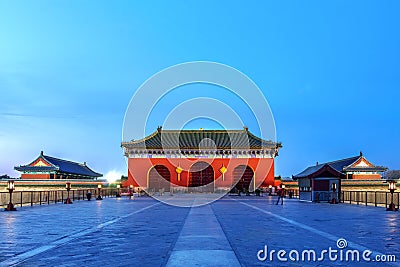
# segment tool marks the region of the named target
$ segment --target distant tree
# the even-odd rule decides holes
[[[400,170],[390,170],[386,172],[385,171],[384,178],[385,179],[389,180],[394,179],[400,179]]]

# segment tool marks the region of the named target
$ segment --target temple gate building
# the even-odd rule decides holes
[[[306,201],[330,201],[334,192],[340,198],[340,194],[342,181],[352,181],[356,182],[364,180],[381,180],[383,171],[384,172],[389,168],[381,166],[377,166],[368,161],[363,155],[361,151],[359,156],[352,157],[324,163],[318,163],[305,169],[305,170],[298,174],[293,176],[293,180],[297,180],[299,188],[299,199]]]
[[[14,169],[22,173],[21,175],[21,179],[48,180],[59,179],[69,179],[67,180],[79,179],[83,180],[87,179],[92,180],[96,179],[102,176],[102,174],[96,172],[89,168],[86,164],[86,162],[80,163],[70,161],[48,156],[43,154],[43,150],[37,159],[26,165],[17,166]]]
[[[253,191],[258,187],[267,187],[274,184],[274,160],[282,144],[271,141],[264,140],[252,134],[245,126],[243,130],[163,130],[160,126],[154,133],[140,140],[132,140],[121,144],[128,159],[128,180],[124,183],[124,187],[132,185],[150,191],[164,190],[168,192],[172,189],[190,192],[216,192],[229,190],[235,188],[240,191]]]

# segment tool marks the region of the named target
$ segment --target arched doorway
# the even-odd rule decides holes
[[[189,192],[214,192],[214,171],[212,166],[205,162],[197,162],[191,166],[189,173],[189,177],[188,186]]]
[[[250,185],[252,180],[254,176],[254,172],[253,171],[249,166],[245,165],[239,165],[233,170],[234,183],[236,183],[235,188],[241,192],[247,191],[250,189]]]
[[[157,192],[161,189],[164,189],[165,193],[170,191],[170,173],[167,167],[166,167],[162,165],[157,165],[152,167],[148,175],[148,188],[149,192]]]

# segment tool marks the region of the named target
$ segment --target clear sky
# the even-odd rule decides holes
[[[400,33],[399,1],[191,1],[0,1],[0,174],[18,175],[12,167],[30,162],[44,150],[46,154],[81,162],[85,161],[95,170],[105,174],[111,171],[126,173],[125,161],[120,147],[122,126],[125,110],[134,92],[150,76],[164,68],[183,62],[199,60],[220,62],[231,66],[245,73],[260,87],[269,103],[275,118],[278,140],[284,144],[276,163],[276,174],[286,176],[298,173],[311,164],[356,155],[362,150],[365,156],[375,164],[387,166],[391,169],[400,169],[398,152],[400,148],[400,113],[398,104],[400,96]],[[202,128],[216,127],[212,122]]]

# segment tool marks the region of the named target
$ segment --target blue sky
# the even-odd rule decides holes
[[[18,175],[12,167],[32,161],[43,149],[46,154],[82,162],[86,160],[91,168],[104,174],[110,171],[126,172],[125,162],[120,148],[122,125],[125,110],[136,89],[153,74],[169,66],[184,62],[200,60],[220,62],[232,66],[249,76],[261,89],[269,103],[275,118],[278,140],[284,144],[276,163],[276,174],[286,176],[298,173],[308,165],[358,154],[361,149],[371,162],[399,170],[400,131],[398,102],[400,95],[400,36],[397,31],[400,24],[398,1],[132,1],[39,1],[0,1],[0,90],[1,94],[0,117],[0,174]],[[154,125],[163,120],[159,117],[154,119]],[[202,128],[216,126],[212,122]],[[200,122],[191,125],[198,128]]]

